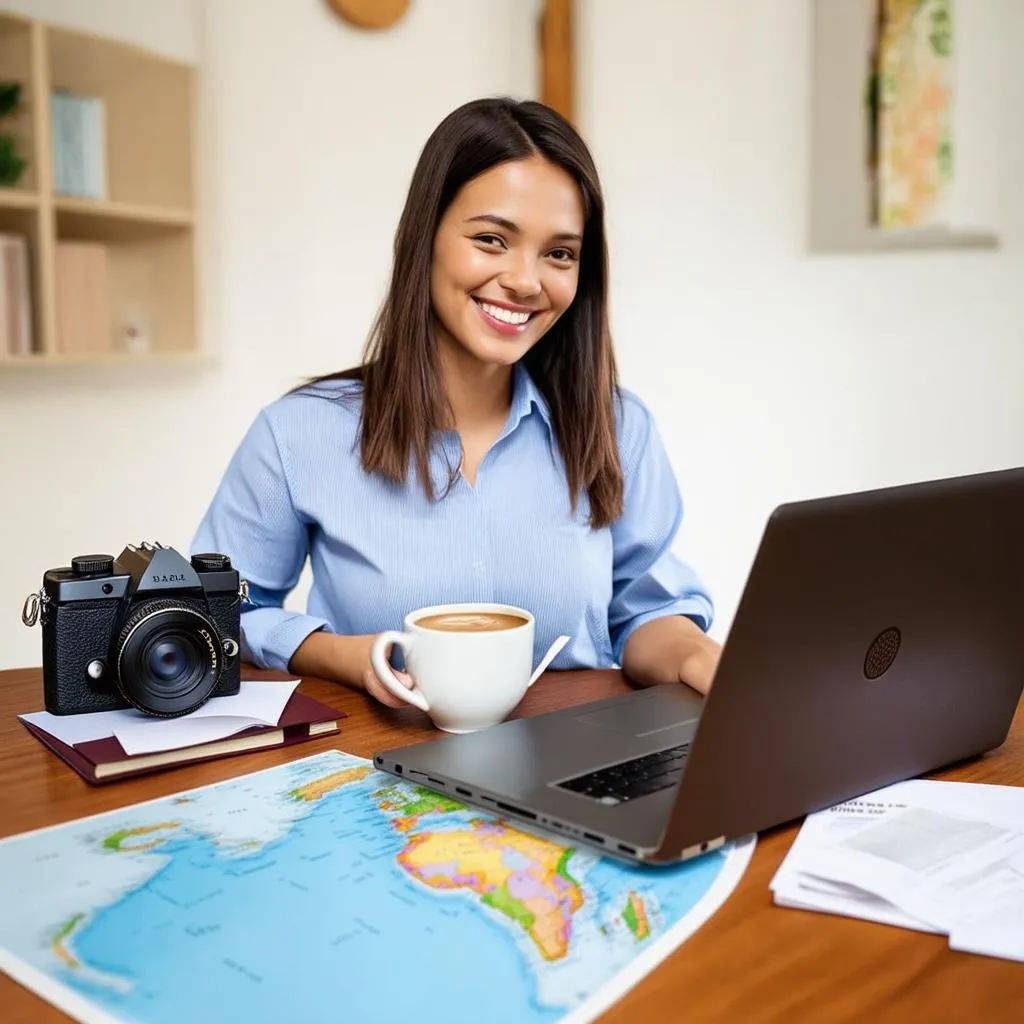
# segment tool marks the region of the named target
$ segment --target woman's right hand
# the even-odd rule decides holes
[[[404,707],[406,703],[389,692],[380,682],[372,668],[370,654],[377,635],[343,636],[322,630],[310,634],[293,654],[288,671],[298,676],[311,676],[336,681],[363,691],[383,705],[394,708]],[[395,670],[394,675],[402,684],[412,689],[412,678],[406,673]]]
[[[377,677],[371,665],[365,669],[363,680],[363,687],[370,696],[388,707],[397,708],[409,706],[407,702],[401,700],[386,689]],[[410,676],[404,672],[393,669],[393,674],[398,681],[410,689],[414,686]]]

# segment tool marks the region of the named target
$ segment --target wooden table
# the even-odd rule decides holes
[[[605,1015],[606,1024],[688,1021],[846,1021],[959,1022],[1024,1021],[1024,965],[949,951],[946,938],[821,914],[773,907],[768,886],[797,831],[792,825],[761,836],[748,871],[727,903],[690,939]],[[385,748],[437,735],[418,710],[389,710],[352,691],[317,680],[304,680],[301,690],[347,714],[339,734],[283,750],[254,753],[91,788],[38,742],[16,721],[16,713],[42,707],[41,672],[35,669],[0,672],[0,836],[28,830],[225,779],[335,747],[365,757]],[[624,692],[629,686],[617,672],[551,673],[531,690],[517,714],[532,714]],[[999,750],[937,778],[1024,786],[1024,707],[1022,703],[1008,740]],[[61,1020],[64,1015],[0,974],[0,1015],[7,1024]]]

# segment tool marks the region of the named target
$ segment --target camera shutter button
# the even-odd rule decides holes
[[[77,575],[106,574],[113,574],[114,560],[112,556],[100,554],[76,556],[72,558],[71,565],[73,572]]]
[[[230,558],[226,555],[214,553],[200,553],[191,556],[191,562],[192,566],[196,571],[205,572],[225,571],[231,568]]]

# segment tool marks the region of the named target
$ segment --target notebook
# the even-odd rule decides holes
[[[276,726],[262,726],[252,727],[226,738],[186,747],[133,756],[127,755],[114,736],[68,745],[32,723],[21,720],[26,729],[88,782],[96,784],[246,752],[287,746],[339,732],[338,721],[347,715],[296,691],[289,700]]]

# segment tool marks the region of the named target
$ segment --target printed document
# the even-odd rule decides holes
[[[771,884],[776,904],[784,906],[842,914],[887,924],[948,935],[952,949],[1024,961],[1024,788],[925,780],[910,780],[809,816]]]

